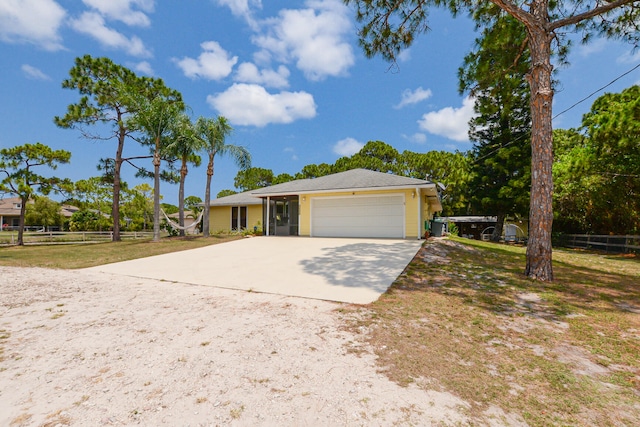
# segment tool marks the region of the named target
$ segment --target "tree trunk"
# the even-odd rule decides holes
[[[114,242],[121,241],[120,230],[120,214],[119,209],[120,201],[121,179],[121,169],[123,161],[122,157],[126,133],[124,129],[120,129],[118,136],[118,144],[115,159],[113,178],[114,179],[113,186],[113,201],[112,208],[113,232],[112,241]]]
[[[528,77],[531,91],[532,137],[531,141],[532,151],[529,235],[526,256],[526,266],[525,275],[531,278],[543,281],[553,281],[551,234],[553,218],[552,206],[553,186],[552,172],[553,158],[552,106],[553,94],[551,79],[552,72],[551,57],[551,41],[554,34],[548,34],[544,28],[530,27],[528,32],[532,63],[531,73]],[[545,1],[537,0],[534,5],[536,17],[541,20],[548,19]]]
[[[157,243],[160,239],[160,164],[161,162],[158,141],[157,141],[153,159],[154,171],[154,207],[153,230],[153,241]]]
[[[184,188],[186,177],[188,170],[187,166],[186,159],[182,159],[182,163],[180,172],[179,195],[179,226],[181,227],[179,230],[179,234],[182,238],[185,236],[184,221]]]
[[[493,242],[500,242],[502,235],[503,228],[506,215],[503,213],[498,213],[497,218],[496,225],[490,239]]]
[[[23,240],[25,221],[26,207],[29,197],[21,196],[21,205],[19,221],[18,234],[17,244],[20,246],[24,246],[24,240]]]
[[[210,237],[210,226],[209,222],[210,218],[210,189],[212,178],[214,171],[214,154],[209,153],[209,160],[207,170],[206,186],[205,190],[204,209],[202,221],[203,221],[203,237]]]

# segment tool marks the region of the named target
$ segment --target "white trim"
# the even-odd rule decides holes
[[[270,198],[268,195],[266,198],[266,214],[265,223],[266,236],[267,236],[271,235],[269,234],[270,214]]]
[[[417,202],[417,211],[418,209],[417,216],[417,238],[419,241],[422,237],[422,205],[421,201],[422,201],[421,193],[419,189],[420,188],[416,188],[415,193],[415,199]]]
[[[313,229],[313,212],[314,210],[313,205],[316,200],[341,199],[367,198],[376,197],[385,197],[400,196],[402,199],[402,239],[406,239],[407,230],[406,229],[407,225],[406,212],[406,192],[398,192],[397,193],[369,194],[362,194],[339,196],[311,197],[309,200],[310,211],[309,216],[309,236],[314,238]]]
[[[398,191],[411,190],[418,188],[427,189],[436,188],[435,184],[425,184],[417,187],[409,185],[397,186],[373,187],[343,188],[335,188],[315,190],[308,190],[302,189],[290,191],[270,193],[251,193],[252,196],[261,198],[268,197],[278,196],[318,194],[326,193],[361,192],[383,191],[394,190]],[[337,197],[345,197],[343,196],[334,196]]]

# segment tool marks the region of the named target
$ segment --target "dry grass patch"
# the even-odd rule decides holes
[[[208,238],[196,237],[174,238],[164,238],[157,242],[149,240],[130,240],[119,242],[96,243],[92,244],[51,245],[37,245],[4,247],[0,248],[0,265],[20,267],[38,267],[67,269],[86,268],[111,263],[130,260],[179,251],[193,249],[239,239],[242,237],[225,235],[217,237],[213,236]]]
[[[392,380],[404,385],[414,383],[422,387],[451,392],[470,403],[469,415],[485,422],[498,406],[507,414],[534,426],[563,425],[591,425],[608,426],[635,425],[640,417],[640,264],[637,259],[569,251],[554,251],[555,282],[549,283],[532,281],[524,277],[524,248],[458,239],[430,239],[402,275],[378,301],[364,308],[354,308],[349,325],[375,350],[381,368]]]

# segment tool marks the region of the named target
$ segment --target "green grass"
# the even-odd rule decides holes
[[[86,244],[51,245],[35,245],[0,247],[0,265],[6,266],[72,269],[83,268],[174,252],[202,247],[238,239],[238,236],[213,236],[207,239],[200,237],[172,238],[164,238],[157,242],[149,240],[129,240],[115,243],[111,242]]]
[[[380,367],[390,379],[404,385],[414,383],[450,392],[470,403],[469,415],[483,423],[487,421],[484,411],[494,405],[519,416],[531,426],[566,425],[585,426],[590,425],[607,426],[636,425],[640,414],[640,262],[637,258],[564,250],[554,251],[554,283],[535,282],[524,276],[525,248],[461,239],[435,240],[428,241],[403,274],[377,302],[345,314],[352,331],[368,331],[360,337],[375,349]]]

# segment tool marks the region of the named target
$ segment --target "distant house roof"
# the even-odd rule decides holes
[[[497,216],[451,216],[442,218],[450,222],[459,223],[497,223]]]
[[[430,181],[399,176],[391,174],[362,169],[351,170],[321,177],[309,179],[301,179],[271,186],[255,190],[251,192],[254,196],[263,197],[277,195],[284,195],[315,192],[343,190],[352,190],[421,187],[435,187],[434,183]]]
[[[61,214],[66,217],[69,218],[76,212],[80,211],[80,208],[77,207],[72,205],[66,205],[66,204],[61,206]]]
[[[233,206],[256,205],[261,205],[262,203],[261,199],[251,194],[251,190],[246,192],[240,193],[227,196],[211,200],[210,202],[210,206]]]
[[[20,197],[13,197],[7,198],[0,199],[0,215],[5,216],[20,216],[20,208],[17,206],[20,206],[22,202]],[[60,208],[60,213],[67,218],[69,218],[76,212],[80,210],[79,208],[71,205],[63,204]],[[33,203],[32,198],[28,202],[29,204]]]
[[[5,216],[20,216],[20,208],[15,206],[20,206],[22,200],[18,197],[13,197],[9,198],[4,198],[0,199],[0,215]]]

